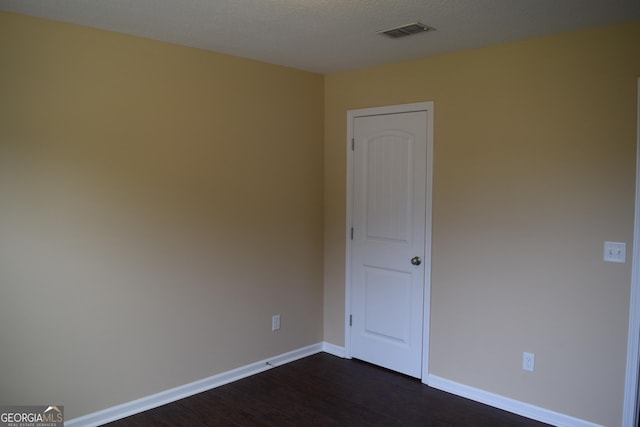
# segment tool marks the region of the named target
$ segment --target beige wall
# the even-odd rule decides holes
[[[430,374],[612,427],[621,423],[631,266],[602,263],[603,240],[626,241],[631,254],[634,185],[636,76],[640,75],[640,22],[527,41],[352,72],[322,76],[188,48],[0,12],[0,343],[0,402],[8,403],[62,402],[70,419],[320,341],[344,345],[344,254],[346,110],[419,101],[435,101],[435,137]],[[536,371],[531,375],[520,370],[522,351],[536,353]],[[270,317],[281,313],[283,330],[270,332]]]
[[[148,40],[0,12],[0,402],[7,404],[64,403],[67,418],[73,418],[322,341],[323,76]],[[271,315],[282,314],[282,331],[271,333]]]
[[[625,367],[630,275],[630,266],[602,262],[603,240],[626,241],[630,255],[633,229],[636,127],[636,80],[640,73],[640,22],[520,42],[362,70],[328,75],[325,79],[325,340],[338,345],[344,344],[344,270],[346,110],[421,101],[434,101],[434,136],[433,255],[431,311],[430,374],[603,425],[614,426],[621,424]],[[522,351],[536,353],[536,371],[530,374],[521,370]]]

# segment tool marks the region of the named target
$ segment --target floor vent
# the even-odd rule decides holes
[[[391,38],[395,39],[404,37],[424,32],[433,31],[434,29],[426,25],[419,22],[416,22],[377,32],[379,34]]]

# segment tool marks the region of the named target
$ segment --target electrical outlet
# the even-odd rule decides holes
[[[280,330],[281,325],[280,324],[280,315],[278,314],[279,315],[274,315],[272,318],[272,331],[275,331]]]
[[[534,371],[535,359],[535,355],[532,353],[523,352],[522,367],[522,369],[528,371],[532,372]]]

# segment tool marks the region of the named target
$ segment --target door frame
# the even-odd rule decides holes
[[[639,391],[640,383],[640,296],[640,199],[640,76],[637,85],[637,121],[636,164],[635,203],[634,226],[631,281],[630,288],[630,302],[626,371],[623,415],[623,426],[630,427],[636,426],[640,404],[640,395]]]
[[[357,109],[347,111],[347,133],[346,150],[347,154],[346,199],[346,224],[345,233],[346,249],[345,272],[345,358],[352,358],[350,320],[352,295],[351,272],[351,230],[353,218],[353,173],[354,169],[353,164],[354,159],[352,145],[354,129],[353,122],[355,118],[360,117],[426,111],[427,117],[427,149],[425,194],[426,205],[425,220],[424,277],[423,324],[421,376],[421,381],[426,384],[429,377],[429,352],[431,284],[432,202],[433,162],[433,127],[434,105],[433,101]]]

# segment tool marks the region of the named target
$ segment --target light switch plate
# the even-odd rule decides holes
[[[604,241],[604,255],[603,259],[607,262],[620,263],[626,263],[626,243],[620,242],[612,242]]]

